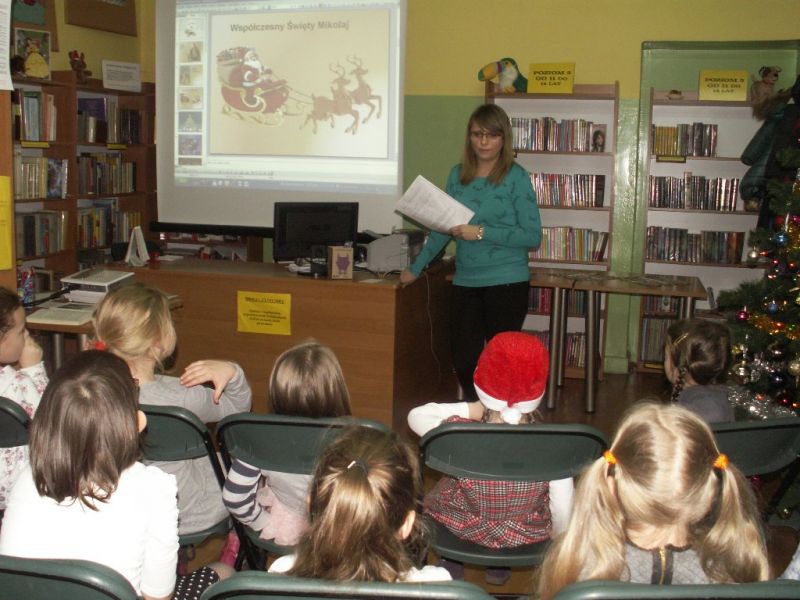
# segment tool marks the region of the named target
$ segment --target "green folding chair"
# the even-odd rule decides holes
[[[788,417],[782,418],[751,421],[739,421],[731,423],[716,423],[711,426],[719,448],[746,476],[759,475],[773,473],[788,468],[782,476],[781,482],[765,508],[763,515],[765,519],[774,513],[781,500],[800,472],[800,418]]]
[[[147,415],[147,427],[144,434],[143,447],[145,460],[164,462],[181,461],[205,457],[210,462],[221,492],[225,481],[225,474],[214,447],[211,434],[206,425],[193,413],[185,408],[174,406],[162,406],[141,404],[140,409]],[[205,530],[179,535],[180,546],[194,546],[215,535],[227,535],[231,527],[231,519],[227,517]]]
[[[567,586],[555,596],[555,600],[639,600],[645,598],[657,600],[724,599],[752,600],[769,599],[800,599],[800,582],[784,580],[739,584],[653,585],[628,583],[624,582],[592,580],[581,582]]]
[[[350,581],[346,582],[299,578],[260,572],[240,572],[225,580],[214,584],[202,594],[201,600],[262,600],[267,597],[276,600],[318,600],[323,598],[337,600],[372,600],[380,598],[394,600],[492,600],[491,596],[475,585],[467,582],[405,583],[361,582]]]
[[[348,425],[363,426],[389,432],[385,425],[374,421],[351,418],[308,418],[269,414],[241,413],[225,417],[217,424],[217,438],[225,465],[229,469],[233,460],[237,459],[260,469],[293,474],[312,474],[321,451]],[[258,532],[247,526],[243,526],[244,536],[243,544],[248,562],[254,568],[262,568],[265,558],[263,552],[281,555],[291,553],[294,548],[278,545],[272,540],[261,540]]]
[[[607,438],[601,432],[590,426],[574,424],[566,425],[535,424],[531,425],[516,425],[473,423],[445,423],[428,432],[419,442],[424,464],[434,470],[452,477],[492,481],[528,481],[533,482],[563,479],[577,475],[585,465],[599,457],[608,446]],[[442,557],[466,563],[491,567],[533,566],[541,563],[550,541],[509,548],[493,549],[460,539],[439,523],[432,520],[434,531],[433,549]]]
[[[0,448],[7,448],[27,445],[28,441],[28,429],[31,419],[25,411],[19,404],[5,397],[0,397]]]
[[[78,560],[36,559],[0,556],[0,597],[12,599],[37,600],[51,600],[55,598],[62,600],[137,600],[138,596],[129,582],[120,574],[109,567],[88,561]]]

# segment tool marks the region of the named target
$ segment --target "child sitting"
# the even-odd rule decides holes
[[[734,409],[728,398],[728,387],[723,385],[728,371],[731,353],[730,333],[726,326],[715,322],[698,319],[677,321],[668,328],[664,354],[664,367],[666,376],[672,384],[672,400],[696,413],[709,423],[726,422],[734,422]]]
[[[180,378],[159,374],[163,361],[174,353],[176,342],[176,334],[170,311],[168,299],[163,292],[141,283],[132,283],[112,291],[100,302],[93,319],[96,345],[118,355],[126,361],[134,378],[139,382],[139,403],[182,407],[192,411],[203,423],[216,422],[230,414],[249,411],[251,404],[251,390],[242,370],[236,363],[216,360],[202,360],[188,364]],[[193,460],[155,463],[160,468],[177,479],[181,535],[204,530],[225,519],[228,513],[222,501],[222,494],[210,463],[205,456]],[[232,531],[228,541],[234,547],[224,552],[226,562],[232,563],[238,549],[238,540]],[[213,389],[202,386],[211,381]]]
[[[425,512],[462,539],[492,548],[510,548],[546,540],[562,531],[566,526],[571,511],[573,483],[571,478],[549,482],[484,481],[443,477],[425,499]],[[535,422],[535,412],[545,392],[549,363],[548,351],[535,336],[518,332],[503,332],[493,337],[481,353],[474,375],[474,386],[480,401],[442,404],[430,403],[413,409],[408,416],[409,427],[421,436],[442,423],[472,421],[515,424]],[[511,575],[507,569],[491,569],[487,571],[487,582],[501,584]],[[446,561],[454,576],[460,578],[463,574],[463,566]]]
[[[609,451],[588,466],[579,479],[573,516],[564,535],[554,542],[541,568],[539,591],[543,600],[551,599],[565,586],[578,581],[600,579],[659,584],[739,583],[768,580],[769,570],[756,502],[750,487],[741,474],[717,448],[713,434],[706,423],[694,413],[680,406],[644,403],[634,406],[623,419]]]
[[[281,473],[261,470],[239,460],[234,460],[228,473],[222,499],[233,516],[253,529],[261,532],[260,537],[284,546],[293,546],[307,527],[307,498],[311,475]],[[274,414],[315,418],[347,416],[351,415],[349,395],[340,365],[332,350],[312,340],[293,347],[281,354],[275,362],[270,379],[269,396]],[[263,476],[264,484],[259,492],[259,485]]]
[[[56,372],[45,392],[30,428],[30,465],[23,470],[11,493],[0,537],[0,553],[20,557],[88,560],[105,565],[119,572],[145,600],[172,598],[196,598],[208,585],[233,572],[222,565],[216,564],[179,579],[176,587],[176,566],[178,546],[178,515],[175,478],[154,467],[137,462],[140,451],[140,433],[146,425],[146,418],[138,409],[136,385],[125,361],[106,352],[90,351],[77,355]]]
[[[42,357],[42,349],[30,335],[26,328],[25,311],[17,294],[5,288],[0,288],[0,396],[10,399],[20,405],[29,416],[33,416],[48,381]],[[20,471],[27,463],[28,448],[25,446],[0,449],[0,512],[5,508],[9,492]]]
[[[417,452],[395,434],[362,427],[350,427],[330,444],[319,459],[310,488],[309,509],[309,529],[301,538],[295,555],[286,555],[276,560],[268,570],[296,576],[344,581],[406,581],[413,582],[450,580],[448,572],[440,567],[426,566],[420,569],[414,567],[414,558],[424,546],[424,530],[417,513],[421,489],[421,477]]]

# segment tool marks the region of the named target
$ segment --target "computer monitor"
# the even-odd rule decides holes
[[[358,227],[358,202],[321,202],[315,203],[293,202],[277,202],[274,206],[273,260],[277,262],[294,261],[298,259],[312,259],[312,246],[333,246],[349,244],[355,245]]]

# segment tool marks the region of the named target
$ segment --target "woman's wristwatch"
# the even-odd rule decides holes
[[[483,239],[485,230],[483,225],[478,225],[478,230],[476,234],[476,240],[481,240]]]

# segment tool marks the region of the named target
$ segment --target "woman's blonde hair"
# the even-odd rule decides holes
[[[401,580],[413,566],[412,556],[420,556],[424,538],[424,528],[420,519],[416,518],[410,535],[404,541],[399,533],[411,511],[419,512],[421,497],[421,479],[417,453],[396,434],[363,427],[349,427],[325,451],[318,462],[309,493],[309,528],[297,546],[295,566],[289,571],[290,575],[344,581],[379,581],[390,582]]]
[[[478,159],[471,142],[471,131],[474,125],[493,134],[498,134],[502,136],[503,142],[498,158],[492,170],[487,177],[488,181],[495,185],[501,183],[514,164],[513,137],[510,120],[506,112],[499,106],[495,104],[484,104],[473,111],[467,123],[464,151],[461,165],[460,182],[464,185],[470,184],[477,175]]]
[[[309,340],[293,347],[281,354],[274,364],[270,379],[269,394],[274,414],[319,418],[349,416],[351,413],[349,392],[339,362],[331,349],[313,340]]]
[[[769,569],[755,498],[746,480],[735,466],[714,467],[720,455],[712,432],[702,419],[681,406],[643,403],[633,407],[622,420],[610,450],[616,464],[600,457],[584,471],[577,486],[573,513],[567,530],[551,547],[540,570],[539,591],[542,599],[548,600],[567,584],[590,579],[620,580],[625,570],[625,543],[629,532],[648,526],[659,528],[684,527],[689,545],[698,553],[703,570],[711,581],[719,583],[742,583],[769,579]]]
[[[163,292],[155,288],[139,282],[135,282],[121,287],[107,294],[97,307],[93,319],[95,340],[104,344],[106,349],[128,361],[145,357],[155,359],[159,365],[174,352],[176,341],[176,333],[170,311],[168,298]]]

